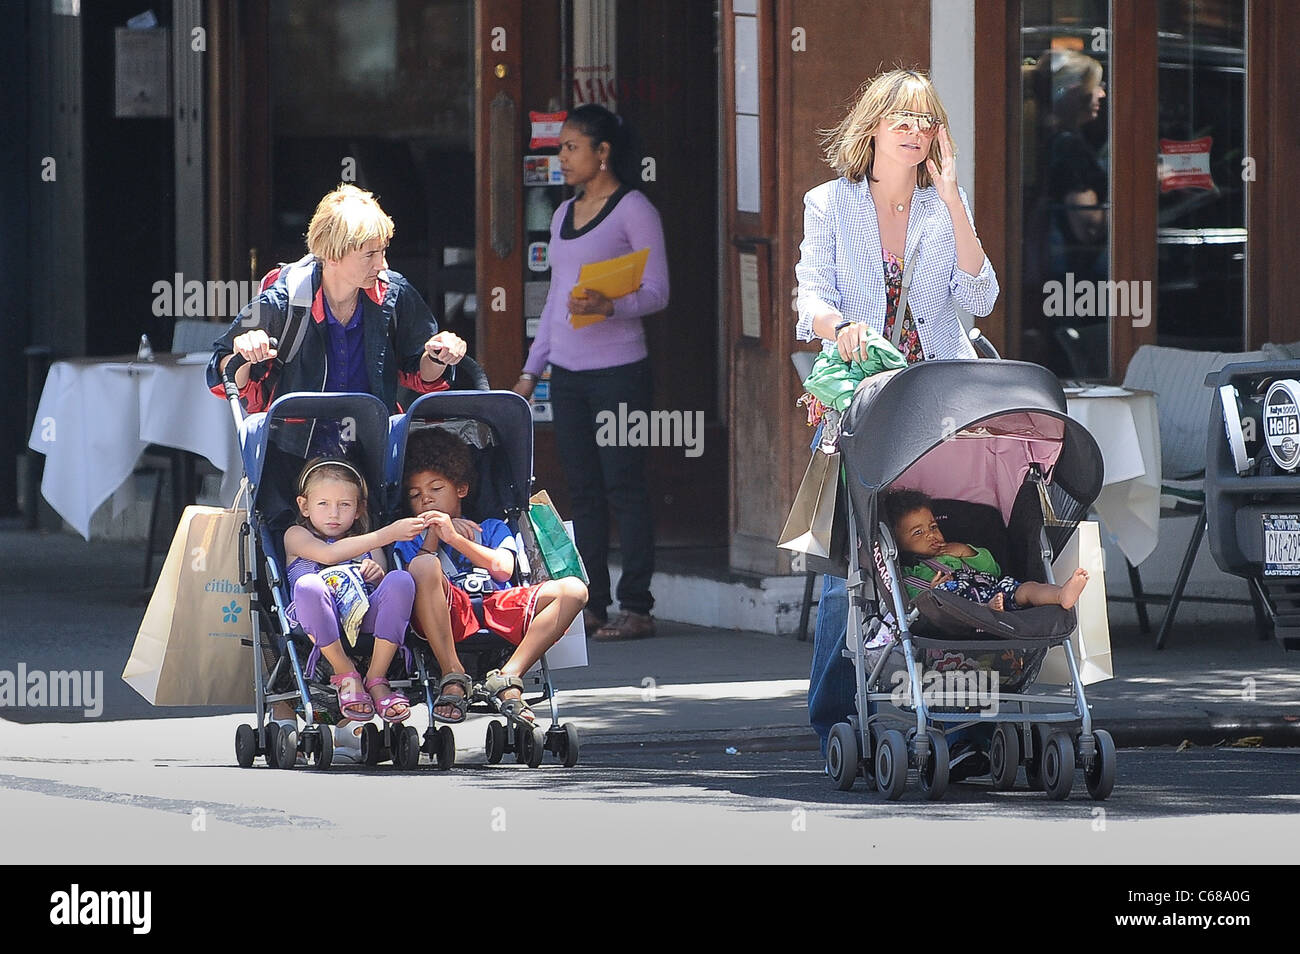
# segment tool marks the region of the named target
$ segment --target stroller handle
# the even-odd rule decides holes
[[[237,434],[246,415],[240,402],[239,389],[234,382],[234,378],[239,369],[250,362],[237,352],[232,353],[221,369],[220,374],[227,400],[231,407],[235,421]],[[278,341],[275,337],[271,337],[268,342],[272,348],[278,349],[279,345]]]
[[[978,327],[972,327],[968,333],[968,337],[975,349],[979,357],[984,358],[1001,359],[1000,353],[993,344],[982,332]]]

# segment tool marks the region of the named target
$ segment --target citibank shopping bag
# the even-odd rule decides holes
[[[1075,608],[1080,625],[1070,637],[1081,679],[1085,685],[1113,678],[1102,551],[1097,522],[1082,521],[1053,564],[1053,574],[1058,583],[1068,578],[1077,568],[1082,567],[1089,572],[1089,580]],[[1036,682],[1052,685],[1070,685],[1071,679],[1063,645],[1051,648],[1043,663]]]
[[[252,639],[249,600],[240,583],[239,566],[240,531],[247,515],[237,502],[234,509],[194,506],[185,508],[121,678],[154,706],[253,705],[253,654],[246,642]]]

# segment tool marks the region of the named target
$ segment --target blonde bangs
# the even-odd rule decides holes
[[[948,119],[942,103],[927,76],[916,71],[898,69],[880,75],[864,84],[845,118],[835,127],[822,131],[825,160],[839,175],[856,182],[865,178],[875,181],[872,172],[874,160],[874,133],[886,115],[899,110],[931,113],[947,127]],[[933,183],[923,161],[917,167],[917,185],[923,189]],[[932,141],[928,157],[940,165],[940,150],[937,134]]]
[[[307,246],[311,254],[322,260],[336,262],[375,239],[379,239],[382,246],[387,246],[396,230],[393,221],[382,209],[372,193],[348,184],[341,184],[338,188],[324,197],[318,205],[308,227]]]

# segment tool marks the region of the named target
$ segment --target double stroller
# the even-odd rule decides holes
[[[526,515],[532,482],[533,419],[527,401],[510,391],[454,390],[421,395],[403,415],[390,417],[384,402],[369,394],[294,393],[279,397],[263,412],[246,415],[231,379],[242,361],[236,355],[224,370],[226,395],[234,415],[249,492],[249,508],[240,555],[240,578],[250,598],[256,725],[240,724],[234,738],[237,764],[248,768],[261,756],[269,767],[292,769],[303,758],[319,770],[333,762],[333,726],[341,720],[337,696],[328,681],[329,665],[322,657],[308,668],[313,642],[288,613],[292,598],[287,582],[282,535],[297,516],[295,479],[306,457],[324,453],[344,457],[361,471],[368,485],[371,525],[382,526],[408,513],[401,482],[408,436],[419,427],[452,429],[471,445],[479,477],[467,511],[481,518],[499,517],[517,534],[516,585],[539,581],[542,566]],[[547,659],[523,677],[528,705],[549,702],[551,725],[535,724],[503,710],[481,687],[488,671],[501,666],[514,648],[486,628],[457,646],[473,681],[470,711],[491,714],[486,739],[487,761],[496,764],[508,752],[530,767],[538,767],[548,751],[568,768],[577,763],[580,739],[574,726],[561,723]],[[390,685],[409,699],[413,718],[401,724],[366,722],[361,733],[361,760],[369,766],[389,761],[397,769],[415,769],[423,752],[443,771],[454,767],[457,743],[450,725],[435,725],[432,711],[441,675],[428,645],[408,628],[405,642],[389,669]],[[304,724],[301,730],[283,728],[270,717],[273,705],[290,703]],[[374,638],[362,631],[349,653],[365,668]],[[411,724],[419,704],[424,704],[428,722],[423,732]],[[466,375],[486,386],[471,364]]]
[[[845,653],[855,670],[855,708],[848,721],[833,726],[827,745],[827,772],[840,790],[849,790],[860,776],[890,801],[902,796],[911,767],[927,800],[942,798],[959,760],[986,768],[995,789],[1012,789],[1023,763],[1029,785],[1055,799],[1068,798],[1078,766],[1094,799],[1106,799],[1114,784],[1116,753],[1110,734],[1094,727],[1070,639],[1077,612],[1050,605],[1003,613],[940,589],[923,590],[913,602],[907,596],[897,542],[879,507],[882,494],[898,487],[921,491],[934,499],[933,512],[945,539],[988,547],[1004,572],[1022,581],[1053,583],[1052,565],[1100,490],[1103,472],[1100,451],[1088,431],[1067,416],[1065,398],[1057,379],[1043,367],[1014,361],[955,360],[919,363],[894,373],[885,383],[860,389],[840,422],[839,442],[848,501],[846,542],[849,609]],[[1031,691],[1048,651],[1063,646],[1071,683],[1065,691]]]

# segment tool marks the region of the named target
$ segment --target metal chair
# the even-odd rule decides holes
[[[1185,594],[1185,588],[1206,530],[1204,483],[1209,411],[1215,395],[1205,387],[1206,374],[1231,363],[1262,360],[1263,352],[1232,353],[1188,351],[1183,349],[1146,345],[1137,350],[1127,369],[1122,386],[1155,392],[1160,434],[1162,475],[1160,517],[1195,516],[1196,522],[1170,594],[1145,593],[1138,568],[1125,560],[1141,633],[1150,634],[1150,624],[1146,603],[1163,603],[1168,605],[1156,638],[1155,648],[1162,649],[1173,626],[1181,601],[1255,605],[1255,593],[1247,600]]]

